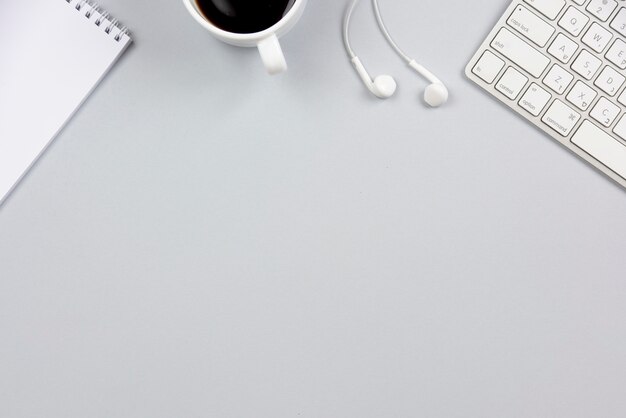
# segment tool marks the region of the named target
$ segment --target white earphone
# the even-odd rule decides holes
[[[394,79],[389,75],[379,75],[373,80],[351,47],[349,37],[349,27],[352,14],[359,0],[354,0],[349,6],[344,17],[343,32],[344,45],[351,59],[352,63],[363,82],[369,91],[377,97],[381,99],[386,99],[392,96],[396,92],[397,85]]]
[[[394,95],[397,85],[393,77],[389,75],[379,75],[373,81],[358,57],[352,57],[352,62],[357,72],[368,89],[372,93],[377,97],[381,99],[386,99]]]
[[[378,0],[372,0],[374,11],[378,25],[385,38],[400,57],[404,59],[410,67],[423,77],[430,83],[426,88],[424,94],[424,101],[432,107],[438,107],[446,103],[449,96],[449,92],[443,83],[431,72],[404,53],[395,42],[389,33],[384,23],[378,4]],[[349,28],[350,22],[354,9],[360,0],[353,0],[346,11],[343,23],[343,35],[345,48],[357,72],[369,91],[379,98],[384,99],[391,97],[395,93],[397,86],[395,80],[390,75],[381,75],[372,80],[360,60],[353,51],[349,39]]]

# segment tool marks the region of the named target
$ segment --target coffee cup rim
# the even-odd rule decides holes
[[[252,41],[262,39],[275,33],[281,28],[288,23],[293,16],[298,13],[298,10],[305,5],[306,0],[296,0],[290,10],[277,22],[268,28],[258,32],[246,33],[237,33],[224,30],[216,26],[206,18],[202,14],[195,4],[195,0],[183,0],[186,7],[195,20],[208,30],[217,36],[235,41]]]

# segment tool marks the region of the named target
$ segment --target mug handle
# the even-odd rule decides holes
[[[276,35],[273,34],[259,42],[257,46],[263,62],[268,73],[272,75],[278,74],[286,71],[288,67],[278,39]]]

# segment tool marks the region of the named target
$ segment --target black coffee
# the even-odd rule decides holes
[[[199,9],[206,18],[213,24],[219,28],[228,32],[244,34],[260,32],[272,26],[281,20],[297,0],[195,0]]]

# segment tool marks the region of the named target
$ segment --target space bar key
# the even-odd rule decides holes
[[[626,146],[590,122],[585,120],[580,128],[570,141],[620,176],[626,179]]]

